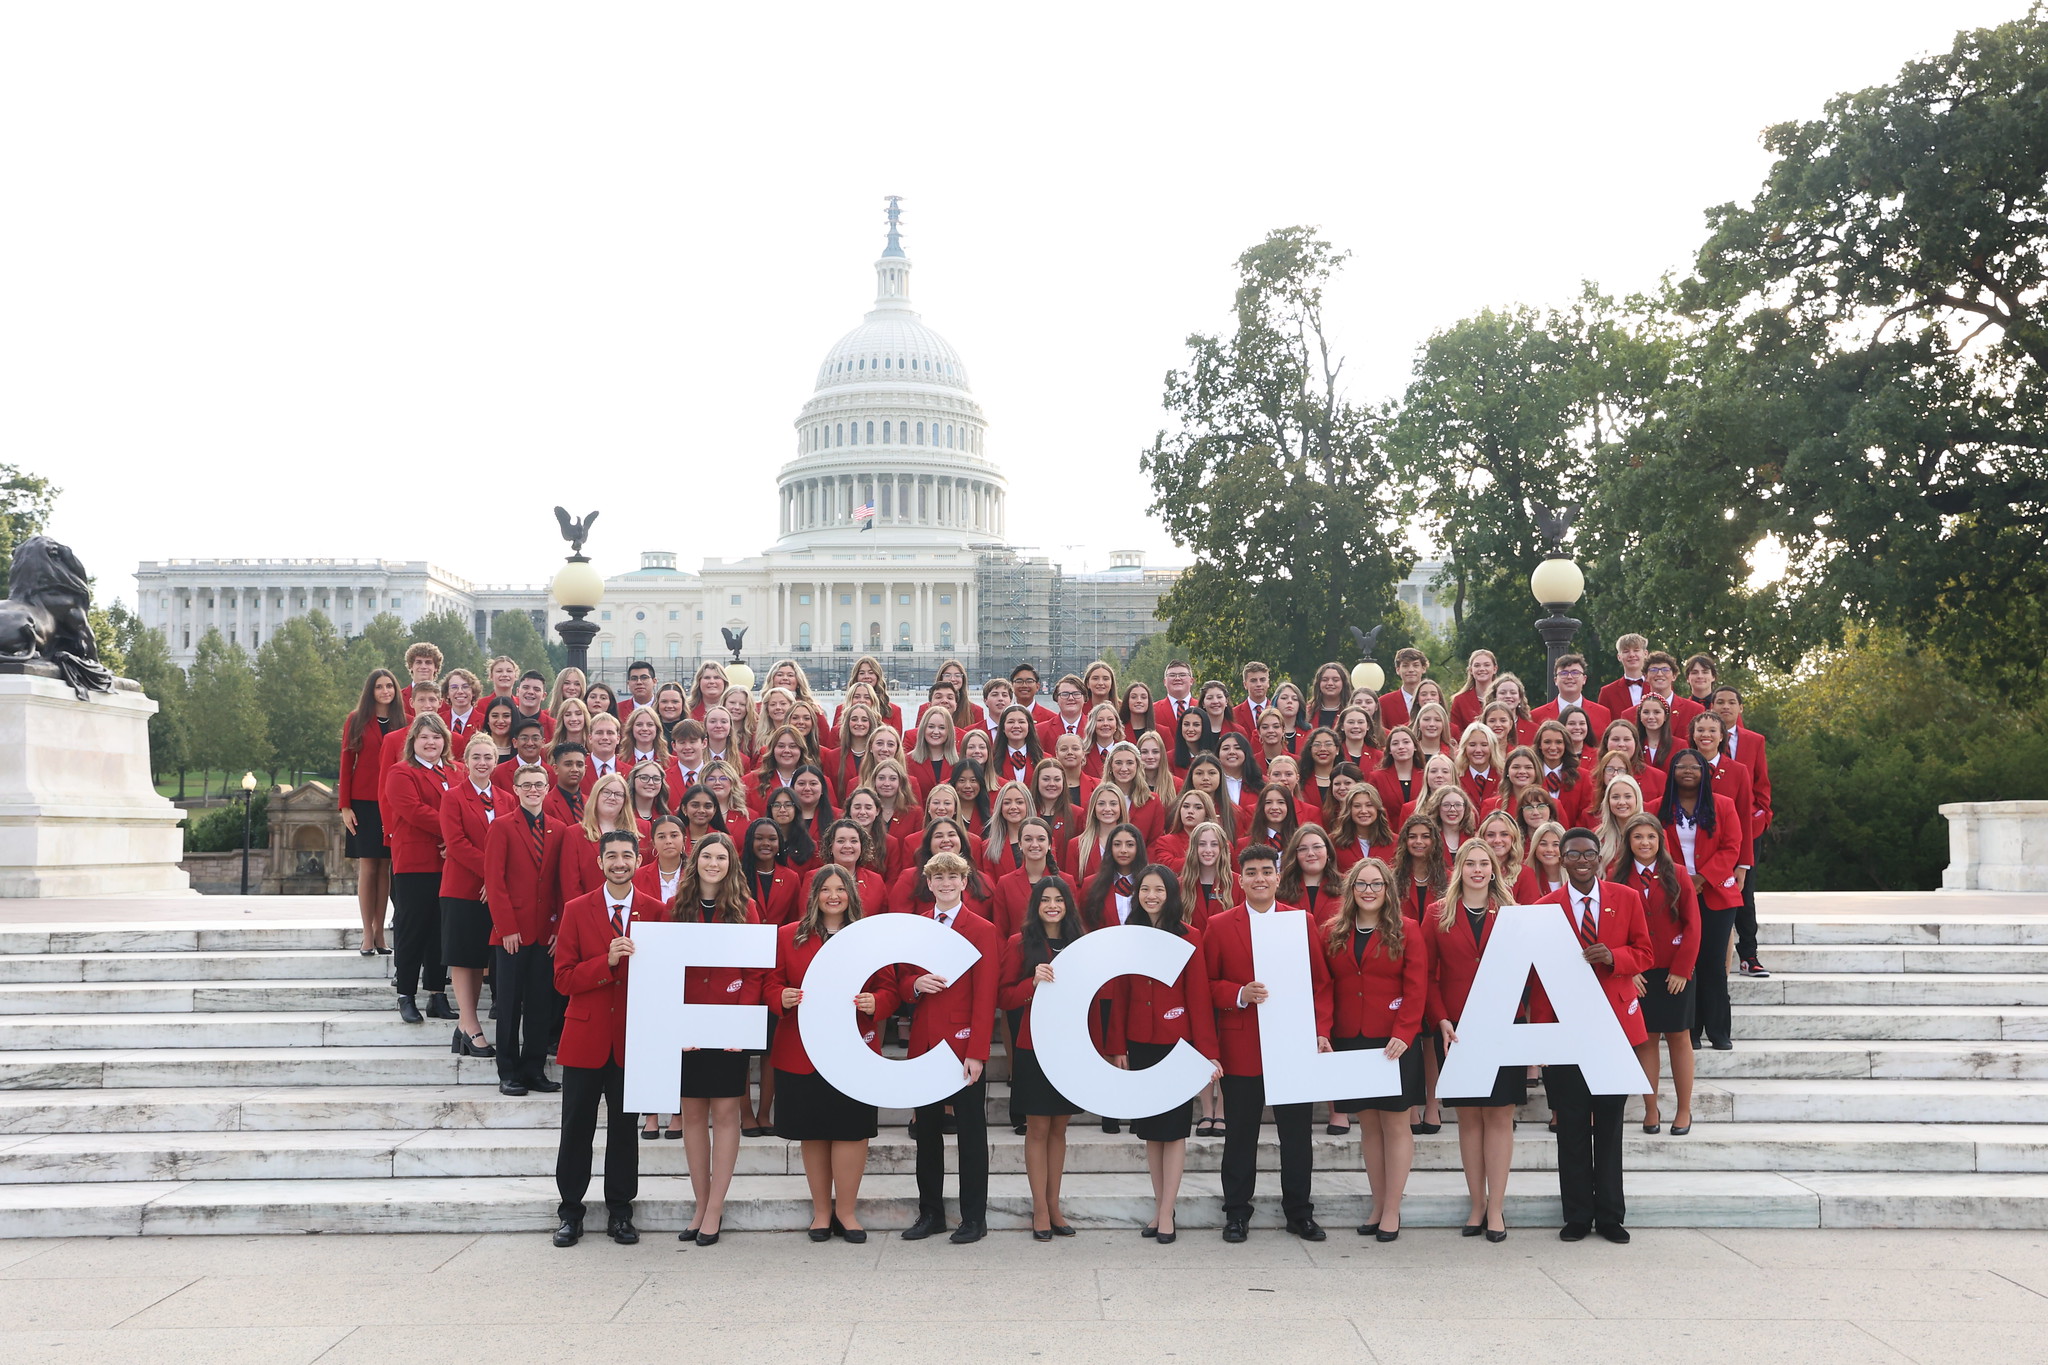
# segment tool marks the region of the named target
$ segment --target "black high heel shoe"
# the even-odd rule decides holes
[[[486,1059],[496,1057],[495,1048],[489,1044],[476,1041],[487,1037],[480,1031],[473,1035],[466,1034],[458,1027],[455,1031],[455,1041],[450,1050],[462,1055]]]
[[[1040,1229],[1034,1228],[1031,1235],[1035,1241],[1048,1242],[1052,1241],[1055,1233],[1050,1229]]]
[[[1463,1226],[1461,1230],[1461,1237],[1478,1237],[1485,1231],[1483,1221],[1479,1224],[1468,1224]]]

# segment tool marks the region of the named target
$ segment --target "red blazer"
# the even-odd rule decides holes
[[[1145,976],[1134,975],[1117,978],[1111,985],[1116,994],[1111,1013],[1111,1029],[1107,1044],[1111,1056],[1127,1053],[1130,1041],[1165,1046],[1184,1040],[1213,1062],[1219,1059],[1219,1046],[1201,930],[1186,925],[1184,934],[1194,951],[1177,980],[1167,984]]]
[[[1456,912],[1449,930],[1439,926],[1440,901],[1432,901],[1417,924],[1418,934],[1426,943],[1430,969],[1424,1023],[1433,1030],[1448,1018],[1454,1025],[1464,1010],[1477,969],[1496,919],[1490,913],[1483,923],[1481,941],[1475,944],[1461,907]]]
[[[1326,954],[1331,978],[1333,1002],[1332,1038],[1394,1037],[1412,1045],[1421,1030],[1428,989],[1429,965],[1426,939],[1411,922],[1404,925],[1404,949],[1401,958],[1390,957],[1376,935],[1368,940],[1362,959],[1355,957],[1347,941]]]
[[[1647,1040],[1640,1002],[1634,986],[1634,977],[1652,965],[1654,956],[1641,898],[1629,886],[1605,880],[1598,883],[1599,913],[1597,941],[1607,946],[1613,955],[1612,964],[1591,964],[1602,990],[1632,1046]],[[1556,1016],[1539,979],[1530,986],[1530,1019],[1537,1023],[1556,1022]],[[1569,886],[1547,898],[1545,903],[1556,905],[1574,927],[1577,921],[1572,904],[1578,894]]]
[[[1262,711],[1256,713],[1251,702],[1247,700],[1236,704],[1231,713],[1231,726],[1238,732],[1248,735],[1255,735],[1258,716]],[[1270,695],[1266,704],[1271,705]]]
[[[1033,973],[1025,969],[1020,932],[1003,942],[999,957],[998,1006],[1007,1011],[1022,1011],[1013,1043],[1020,1049],[1031,1049],[1031,1017],[1037,982]],[[1106,1002],[1112,1007],[1108,1013],[1114,1016],[1121,997],[1112,980],[1099,990],[1088,1011],[1088,1025],[1091,1038],[1099,1052],[1106,1056],[1117,1055],[1110,1039],[1123,1037],[1125,1030],[1120,1020],[1105,1021],[1103,1012],[1098,1006]]]
[[[768,969],[719,966],[691,966],[686,970],[684,1002],[695,1004],[749,1005],[763,1003],[762,986]],[[757,925],[761,922],[757,907],[750,902],[746,914],[745,923]],[[681,919],[666,907],[661,913],[670,920]]]
[[[347,810],[355,801],[376,802],[380,800],[380,779],[387,762],[381,755],[383,735],[378,723],[373,718],[366,722],[361,738],[360,751],[348,749],[346,720],[343,726],[337,780],[337,810]]]
[[[783,1018],[785,1024],[775,1030],[768,1061],[775,1069],[804,1074],[816,1072],[801,1038],[805,1018],[821,1017],[830,1002],[812,1001],[807,1015],[803,1003],[786,1009],[782,1002],[785,987],[801,988],[810,963],[824,946],[825,939],[812,938],[800,943],[795,938],[801,925],[789,922],[778,929],[775,966],[766,974],[762,989],[770,1012]],[[861,1017],[862,1037],[877,1054],[881,1052],[881,1030],[898,1003],[894,972],[886,966],[867,979],[864,990],[876,996],[874,1015]],[[851,1001],[839,1007],[851,1011]]]
[[[1727,796],[1714,795],[1715,829],[1712,835],[1696,830],[1695,855],[1697,872],[1707,883],[1701,897],[1703,908],[1726,909],[1739,907],[1742,902],[1740,879],[1735,870],[1740,860],[1741,823],[1733,802]],[[1675,820],[1665,824],[1666,847],[1683,875],[1686,863]]]
[[[1452,736],[1462,735],[1466,727],[1480,718],[1483,705],[1477,693],[1462,689],[1450,698],[1449,709]]]
[[[484,846],[484,871],[485,899],[492,917],[491,944],[498,944],[507,933],[517,933],[522,940],[521,952],[533,947],[543,949],[556,930],[541,887],[547,817],[542,810],[543,839],[536,843],[524,811],[515,809],[512,815],[491,822]]]
[[[601,889],[604,882],[598,863],[598,844],[587,837],[580,822],[550,827],[543,854],[542,889],[551,916],[559,919],[569,901]],[[654,904],[659,905],[658,899],[650,897]]]
[[[927,970],[917,964],[897,964],[897,999],[913,1004],[907,1056],[916,1058],[945,1041],[964,1060],[988,1060],[1000,971],[1000,948],[993,925],[973,914],[956,915],[952,930],[967,938],[980,955],[963,979],[955,979],[947,989],[917,997],[913,985]],[[932,917],[931,906],[918,913]]]
[[[1690,979],[1695,973],[1701,938],[1701,925],[1697,897],[1690,879],[1680,867],[1677,879],[1679,895],[1675,906],[1666,895],[1660,881],[1654,874],[1643,876],[1633,857],[1624,859],[1621,881],[1634,890],[1643,901],[1654,959],[1650,966],[1665,969],[1675,976]]]
[[[1152,712],[1155,726],[1163,736],[1169,739],[1169,752],[1172,748],[1170,741],[1176,730],[1177,719],[1171,699],[1166,696],[1162,696],[1153,703]],[[1192,695],[1185,700],[1185,706],[1192,707],[1196,705],[1196,697]]]
[[[934,762],[913,760],[905,757],[904,765],[910,776],[912,787],[919,805],[923,804],[926,796],[933,787],[943,784],[949,780],[951,765],[941,759],[936,762],[936,771]]]
[[[773,870],[765,902],[759,888],[749,878],[749,888],[762,923],[781,925],[790,923],[802,917],[805,903],[799,893],[805,879],[805,873],[789,866],[777,866]]]
[[[543,707],[532,718],[538,720],[542,728],[544,744],[552,744],[555,735],[556,723],[552,714]],[[524,717],[524,713],[519,711],[514,703],[514,724]]]
[[[551,784],[551,788],[544,802],[543,812],[551,824],[567,824],[580,823],[582,812],[582,794],[580,788],[575,803],[558,787]]]
[[[1685,747],[1684,743],[1676,743],[1683,736],[1687,735],[1690,719],[1706,709],[1688,697],[1674,694],[1669,703],[1670,729],[1677,747]],[[1619,714],[1631,721],[1636,721],[1639,706],[1630,708]]]
[[[683,795],[694,782],[685,776],[679,760],[671,759],[667,767],[665,778],[671,809],[678,809]],[[691,771],[691,777],[698,775],[707,764],[701,760]]]
[[[1390,728],[1408,723],[1412,718],[1407,695],[1399,686],[1379,696],[1380,713],[1383,726]]]
[[[1604,685],[1597,695],[1597,702],[1606,709],[1612,717],[1627,716],[1632,718],[1638,699],[1631,687],[1631,679],[1619,678]],[[1644,694],[1648,693],[1648,686],[1645,680],[1638,678],[1633,681]]]
[[[1335,871],[1340,874],[1344,873],[1368,856],[1378,858],[1391,864],[1397,852],[1397,844],[1374,845],[1363,847],[1354,841],[1334,847],[1334,857]]]
[[[1739,866],[1751,866],[1754,862],[1754,847],[1756,806],[1751,775],[1746,765],[1732,759],[1724,759],[1712,764],[1714,789],[1717,795],[1725,795],[1734,803],[1742,828],[1742,841],[1737,860]]]
[[[463,780],[445,766],[425,767],[415,762],[393,765],[384,771],[379,808],[394,873],[441,873],[443,864],[440,804],[452,780]]]
[[[862,915],[888,912],[888,887],[881,875],[866,867],[860,867],[854,871]],[[808,904],[813,882],[824,863],[801,875],[802,890],[797,901],[798,908]]]
[[[1129,813],[1129,820],[1139,831],[1148,851],[1163,834],[1165,827],[1165,815],[1164,804],[1156,794],[1152,794],[1143,802],[1133,807]]]
[[[1258,1076],[1263,1074],[1258,1006],[1239,1006],[1238,993],[1245,984],[1258,979],[1253,965],[1248,906],[1241,905],[1211,915],[1203,932],[1205,964],[1219,1027],[1220,1060],[1227,1075]],[[1316,941],[1318,929],[1312,917],[1307,917],[1305,930],[1306,948],[1310,958],[1317,1036],[1329,1037],[1333,1022],[1333,1002],[1328,960]],[[1276,911],[1297,908],[1276,903]]]
[[[589,755],[584,782],[585,792],[593,788],[598,778],[609,772],[618,772],[624,775],[631,765],[622,754],[615,753],[610,760],[603,760],[612,766],[607,770],[600,770],[600,760],[593,754]]]
[[[1390,813],[1404,809],[1412,798],[1412,793],[1420,791],[1422,779],[1422,764],[1416,763],[1412,770],[1409,791],[1404,793],[1398,778],[1392,768],[1375,768],[1366,774],[1366,779],[1380,795],[1383,807]]]
[[[1749,770],[1755,807],[1751,825],[1752,838],[1760,838],[1768,828],[1773,817],[1771,780],[1768,767],[1766,738],[1760,733],[1738,726],[1733,737],[1736,760]]]
[[[1156,840],[1148,841],[1146,851],[1148,860],[1178,871],[1184,864],[1188,843],[1187,834],[1161,834]]]
[[[519,766],[517,756],[500,761],[492,771],[491,781],[495,788],[511,797],[513,804],[517,805],[517,798],[513,793],[512,780]],[[556,775],[552,767],[543,761],[537,765],[542,770],[551,791],[556,782]]]
[[[1613,712],[1599,701],[1583,695],[1577,706],[1586,713],[1590,727],[1590,743],[1595,743],[1611,721]],[[1532,718],[1539,726],[1543,721],[1559,719],[1561,709],[1559,701],[1553,700],[1532,709]]]
[[[597,1068],[624,1060],[630,958],[622,958],[615,969],[607,963],[609,945],[614,935],[602,889],[578,897],[563,906],[554,947],[554,980],[556,991],[568,997],[556,1059],[564,1066]],[[636,892],[632,898],[629,922],[641,920],[667,921],[667,913],[658,903]]]
[[[1515,904],[1524,905],[1539,903],[1547,899],[1552,893],[1552,889],[1533,861],[1522,866],[1512,888]]]
[[[671,912],[673,907],[673,896],[664,897],[661,892],[660,870],[657,863],[649,861],[637,868],[633,878],[633,882],[636,892],[655,901]],[[683,865],[687,865],[687,854]]]
[[[1460,765],[1457,779],[1476,809],[1493,796],[1499,787],[1502,775],[1498,769],[1492,770],[1482,779]]]
[[[1028,909],[1031,890],[1035,883],[1020,867],[996,879],[990,917],[997,930],[999,941],[1003,942],[1020,932]],[[1046,875],[1063,875],[1056,861],[1049,858]],[[1075,888],[1075,896],[1079,895],[1079,888]],[[1065,878],[1071,887],[1071,878]]]
[[[1038,727],[1040,743],[1046,756],[1052,756],[1058,738],[1068,732],[1062,719],[1055,713],[1052,717],[1041,722]],[[1080,733],[1086,729],[1087,719],[1085,714],[1075,721],[1075,733]],[[1084,748],[1087,740],[1084,735]]]
[[[441,896],[467,900],[483,900],[485,884],[485,845],[493,813],[501,815],[518,807],[501,792],[493,792],[492,806],[488,809],[465,773],[459,773],[450,783],[441,803],[440,822],[446,856],[440,889]]]
[[[469,713],[460,719],[460,727],[449,706],[444,702],[439,712],[450,727],[449,761],[459,767],[465,744],[484,728],[484,712],[481,705],[473,705]]]

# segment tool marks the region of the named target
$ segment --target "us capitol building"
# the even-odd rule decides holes
[[[824,357],[795,423],[794,455],[777,474],[778,540],[760,556],[683,570],[672,551],[644,550],[638,569],[608,578],[591,653],[593,672],[618,679],[633,659],[652,659],[662,677],[690,677],[704,657],[722,657],[721,628],[745,629],[750,661],[794,655],[822,686],[835,686],[858,654],[880,654],[896,680],[919,684],[947,657],[963,659],[974,681],[1023,661],[1063,671],[1130,647],[1166,626],[1153,613],[1180,570],[1146,568],[1138,551],[1114,552],[1107,571],[1074,574],[1008,543],[1007,480],[987,450],[987,423],[959,353],[911,308],[911,261],[902,247],[899,200],[888,199],[886,244],[875,264],[875,305]],[[285,619],[319,609],[348,637],[387,612],[406,621],[449,608],[466,616],[481,644],[502,611],[525,611],[546,636],[563,614],[549,601],[547,585],[478,584],[421,559],[174,559],[141,563],[136,574],[141,622],[164,630],[175,662],[189,667],[208,628],[252,651]],[[1447,616],[1426,587],[1439,564],[1424,563],[1400,589],[1430,619]]]

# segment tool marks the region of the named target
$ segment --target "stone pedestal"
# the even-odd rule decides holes
[[[13,662],[0,675],[0,897],[81,897],[131,894],[196,895],[178,864],[182,851],[181,812],[154,790],[148,759],[147,720],[159,708],[132,681],[118,680],[114,691],[79,700],[48,664]]]
[[[1997,801],[1944,804],[1938,810],[1949,822],[1951,861],[1943,875],[1944,890],[2048,891],[2048,801]]]

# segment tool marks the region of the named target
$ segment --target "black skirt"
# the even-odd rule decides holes
[[[1365,1097],[1333,1101],[1332,1108],[1338,1112],[1356,1114],[1360,1112],[1402,1112],[1424,1103],[1423,1051],[1414,1039],[1398,1061],[1401,1092],[1394,1096]],[[1391,1040],[1387,1037],[1332,1037],[1332,1050],[1339,1052],[1384,1049]]]
[[[728,1052],[721,1049],[701,1049],[682,1053],[680,1097],[702,1099],[741,1098],[747,1096],[749,1080],[749,1054],[745,1052]],[[777,1105],[783,1102],[778,1094]]]
[[[1516,1107],[1527,1101],[1527,1066],[1503,1066],[1498,1069],[1491,1094],[1481,1097],[1453,1098],[1440,1095],[1440,1103],[1458,1108],[1477,1107]]]
[[[1133,1120],[1131,1125],[1134,1135],[1141,1140],[1151,1142],[1185,1141],[1191,1134],[1193,1099],[1162,1113]],[[1131,1070],[1136,1071],[1159,1063],[1172,1051],[1174,1045],[1132,1041],[1128,1043],[1128,1063]]]
[[[345,856],[357,859],[389,859],[391,855],[387,845],[378,802],[373,800],[352,800],[349,807],[356,819],[356,830],[345,834]]]
[[[491,947],[489,941],[492,930],[492,920],[488,909],[482,901],[441,896],[439,900],[442,959],[444,966],[481,969],[491,965]]]
[[[775,1114],[775,1135],[787,1141],[856,1141],[874,1138],[877,1134],[877,1107],[860,1103],[832,1086],[821,1074],[792,1072],[776,1067]]]
[[[1683,991],[1676,995],[1670,994],[1666,988],[1669,969],[1653,968],[1643,973],[1647,992],[1640,999],[1645,1027],[1650,1034],[1688,1032],[1693,1028],[1696,1014],[1696,980],[1689,978]]]
[[[1011,1085],[1018,1112],[1025,1116],[1071,1116],[1082,1112],[1056,1090],[1043,1073],[1031,1049],[1018,1048],[1013,1051],[1011,1059]]]

